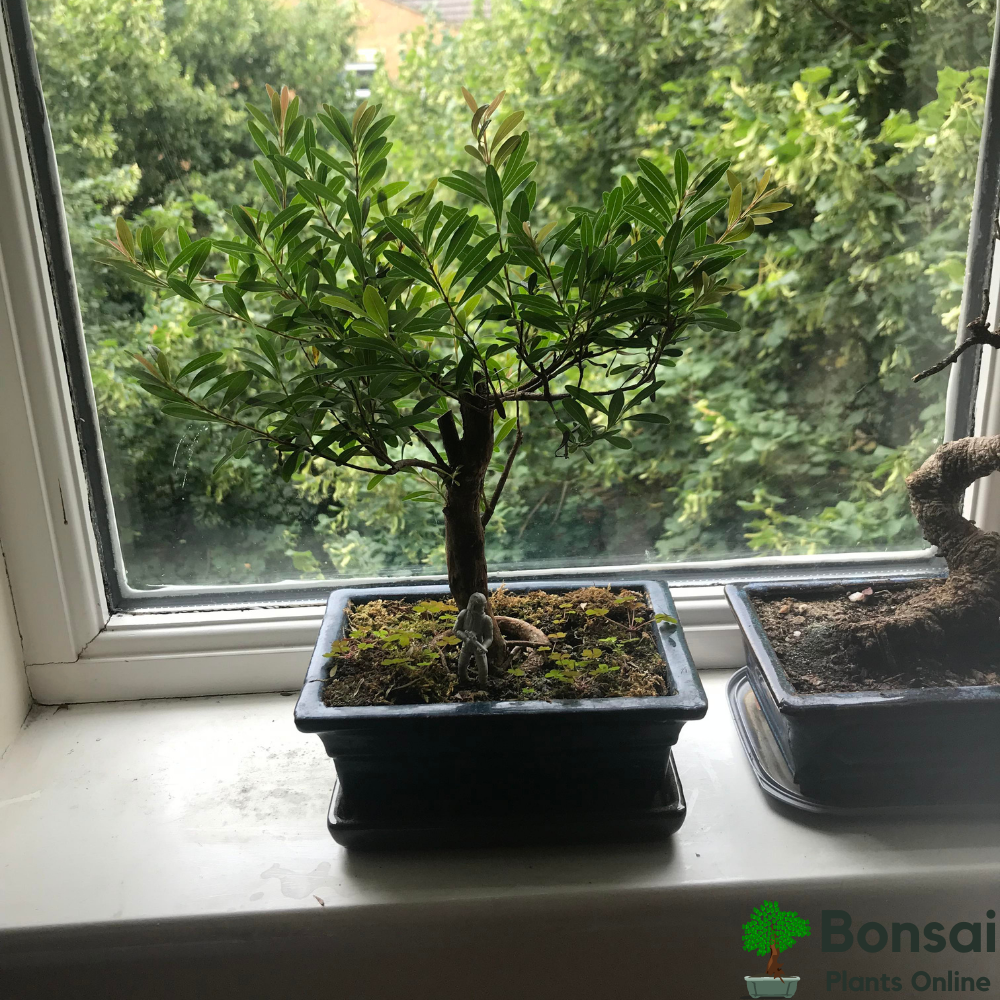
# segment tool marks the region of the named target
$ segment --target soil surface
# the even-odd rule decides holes
[[[323,700],[329,706],[357,706],[482,701],[503,701],[655,696],[671,693],[667,668],[657,650],[652,631],[654,614],[642,593],[622,589],[586,588],[561,594],[508,592],[502,589],[493,595],[493,613],[522,619],[541,629],[551,640],[550,646],[509,646],[510,660],[482,689],[475,679],[474,662],[470,684],[460,684],[457,665],[460,642],[453,632],[458,610],[452,600],[397,601],[383,600],[348,606],[345,637],[335,642],[329,654],[331,677],[324,687]]]
[[[921,581],[904,585],[875,583],[869,588],[861,586],[831,588],[828,594],[799,597],[792,590],[785,596],[764,600],[753,598],[753,605],[784,669],[797,692],[803,694],[929,687],[992,685],[1000,684],[1000,619],[989,628],[948,636],[948,662],[932,657],[895,656],[892,648],[863,652],[837,639],[837,631],[861,622],[874,623],[891,619],[898,608],[915,594],[927,594],[944,581]],[[861,600],[849,600],[850,594],[861,595]]]

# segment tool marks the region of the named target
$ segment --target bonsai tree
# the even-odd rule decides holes
[[[797,938],[811,935],[809,922],[795,913],[780,910],[776,902],[764,902],[759,908],[755,909],[752,917],[743,927],[743,950],[769,956],[766,974],[775,978],[781,978],[782,968],[779,963],[779,954],[792,946]]]
[[[242,456],[255,441],[275,451],[285,480],[306,466],[356,469],[371,476],[371,488],[386,476],[412,475],[421,483],[407,498],[442,503],[448,582],[460,609],[476,591],[488,596],[485,533],[521,447],[523,407],[544,407],[554,414],[562,456],[601,445],[629,449],[622,427],[628,421],[665,435],[665,417],[643,409],[655,396],[693,330],[738,330],[719,303],[734,287],[720,273],[747,250],[739,244],[783,208],[764,178],[745,189],[722,159],[694,171],[678,149],[670,177],[648,159],[639,159],[636,181],[623,176],[597,209],[575,209],[570,219],[538,226],[531,220],[537,194],[520,110],[497,118],[504,92],[482,105],[462,88],[471,113],[470,169],[439,178],[451,199],[439,199],[437,183],[410,195],[401,181],[382,186],[392,147],[387,135],[393,120],[376,104],[360,103],[350,119],[329,104],[314,118],[300,115],[298,98],[269,88],[268,114],[249,104],[249,130],[262,155],[253,165],[260,182],[260,204],[231,208],[240,239],[190,239],[182,228],[175,251],[167,252],[164,232],[144,226],[135,232],[120,218],[111,262],[137,280],[195,305],[190,324],[232,323],[238,363],[215,351],[181,363],[160,353],[134,371],[143,389],[162,399],[162,412],[181,419],[224,423],[235,431],[228,456]],[[497,630],[490,662],[502,659],[505,643]],[[584,386],[590,373],[600,374],[602,387]]]

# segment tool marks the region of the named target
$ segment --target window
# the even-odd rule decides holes
[[[463,82],[479,96],[507,89],[506,105],[524,110],[538,160],[539,217],[589,204],[642,154],[662,163],[677,148],[731,155],[740,174],[758,176],[768,168],[794,207],[752,236],[763,265],[738,276],[740,333],[698,333],[669,372],[659,406],[672,425],[631,432],[629,450],[595,449],[592,462],[554,457],[558,436],[544,412],[531,419],[524,456],[490,528],[494,570],[658,563],[713,567],[730,558],[863,557],[923,549],[907,508],[901,479],[941,440],[946,428],[946,378],[911,384],[911,375],[941,357],[960,326],[963,283],[983,283],[984,243],[966,275],[966,253],[985,105],[993,11],[985,0],[956,4],[829,0],[822,3],[642,0],[400,4],[363,0],[360,15],[335,0],[273,5],[270,0],[200,0],[136,3],[126,0],[28,0],[33,43],[48,114],[76,283],[57,288],[62,327],[82,326],[88,370],[73,373],[77,411],[95,406],[101,430],[84,443],[112,609],[158,605],[213,588],[265,588],[292,581],[303,595],[339,578],[441,573],[443,557],[437,506],[403,501],[413,484],[386,480],[373,490],[355,473],[305,472],[286,485],[254,453],[214,473],[225,433],[164,418],[124,375],[132,353],[154,346],[186,358],[217,346],[223,331],[188,327],[185,302],[142,291],[99,263],[94,237],[110,235],[116,216],[224,239],[232,225],[228,207],[257,196],[243,105],[257,101],[265,82],[290,84],[308,109],[323,101],[349,106],[366,90],[395,116],[396,172],[417,190],[452,166],[465,166]],[[950,427],[967,427],[974,387],[971,354],[953,378]],[[59,207],[41,198],[50,254],[59,257]],[[37,128],[27,124],[39,186],[51,185]],[[22,100],[32,84],[21,59]]]

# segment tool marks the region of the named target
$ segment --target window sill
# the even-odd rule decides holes
[[[261,600],[252,607],[211,610],[204,606],[152,609],[114,615],[71,662],[28,661],[27,674],[34,702],[45,705],[293,691],[300,685],[322,618],[325,604],[314,597],[282,606]],[[658,579],[669,584],[691,653],[699,669],[736,668],[745,662],[740,634],[724,596],[723,582],[753,579],[779,580],[922,577],[932,568],[931,550],[891,555],[863,554],[849,558],[790,557],[782,560],[763,558],[754,566],[733,563],[719,581],[719,569],[686,570],[676,563],[668,576],[661,567],[612,568],[630,579]],[[577,578],[591,572],[615,578],[609,570],[535,571],[541,579]],[[683,570],[703,577],[683,576]]]
[[[208,997],[214,975],[231,989],[240,976],[315,976],[349,996],[427,995],[412,984],[445,969],[474,986],[473,966],[491,977],[477,997],[524,995],[525,968],[539,962],[538,996],[622,996],[625,983],[650,996],[668,984],[727,983],[700,995],[732,995],[759,963],[739,951],[739,924],[766,898],[811,919],[815,936],[794,949],[794,970],[819,990],[826,967],[906,974],[960,966],[988,976],[996,956],[981,955],[820,954],[818,934],[822,908],[847,909],[858,922],[983,920],[1000,884],[997,821],[834,820],[780,811],[770,805],[753,778],[729,715],[723,670],[703,677],[711,705],[706,720],[686,725],[675,755],[690,809],[685,826],[666,843],[623,847],[520,849],[403,855],[349,855],[331,841],[324,824],[333,770],[318,741],[294,731],[291,698],[273,695],[83,706],[67,709],[37,708],[0,765],[0,966],[35,985],[59,976],[109,976],[108,962],[183,962]],[[213,972],[210,957],[235,951],[243,958]],[[330,961],[304,963],[296,950],[319,948]],[[161,996],[137,980],[136,995]]]
[[[115,615],[75,662],[31,664],[26,669],[35,702],[52,706],[56,704],[270,692],[298,690],[322,620],[323,603],[290,607],[210,611],[184,611]],[[720,587],[673,588],[679,615],[695,661],[701,668],[736,667],[743,662],[742,641]]]

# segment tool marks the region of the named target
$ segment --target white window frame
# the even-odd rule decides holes
[[[7,34],[0,31],[0,204],[6,207],[0,230],[0,459],[0,530],[33,699],[44,704],[292,690],[299,685],[322,615],[324,600],[315,583],[277,587],[265,600],[256,588],[167,588],[176,605],[115,614],[109,604],[84,463],[53,292],[53,281],[72,282],[72,272],[51,276]],[[916,577],[927,570],[932,550],[908,552],[740,559],[682,564],[659,564],[503,574],[505,579],[612,572],[634,576],[667,574],[694,658],[701,669],[740,666],[743,646],[723,595],[721,581],[767,570],[775,579],[897,573]],[[976,432],[1000,431],[1000,365],[991,351],[984,356],[976,404]],[[975,385],[978,349],[966,353],[951,374],[947,436],[962,436],[961,384]],[[1000,529],[1000,477],[992,477],[971,489],[966,510],[983,526]],[[989,242],[971,243],[966,295],[992,264]],[[985,184],[982,158],[975,211],[980,214],[984,190],[995,190],[999,165],[990,160]],[[204,596],[213,591],[230,606],[208,606]],[[99,443],[99,428],[91,425],[86,431]],[[109,524],[112,546],[117,544],[115,525]]]

